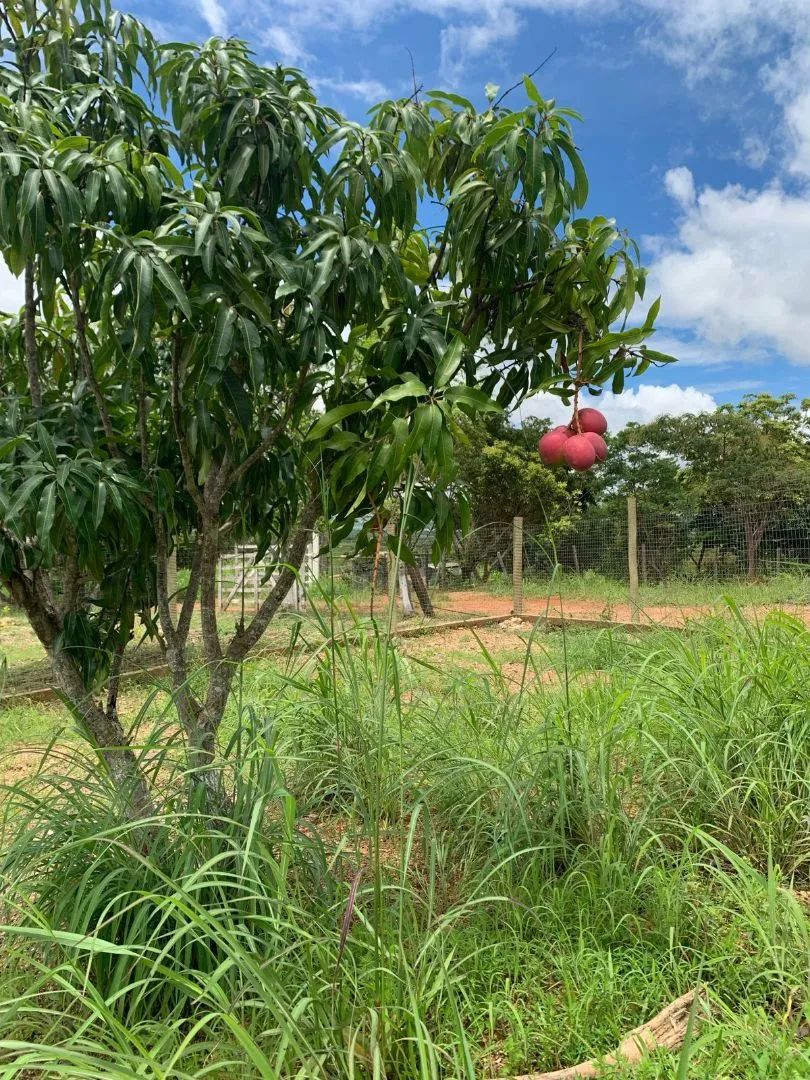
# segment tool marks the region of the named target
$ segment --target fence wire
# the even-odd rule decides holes
[[[287,597],[287,611],[328,610],[334,604],[355,617],[432,618],[440,620],[479,615],[509,615],[517,602],[525,613],[541,613],[554,595],[571,617],[627,618],[630,589],[627,504],[617,500],[613,505],[593,508],[553,527],[525,522],[516,544],[515,522],[493,522],[456,536],[450,550],[438,554],[429,531],[407,539],[414,563],[398,563],[382,539],[376,553],[357,555],[351,538],[330,550],[325,537],[313,538],[299,584]],[[679,605],[694,604],[699,610],[721,598],[723,588],[740,585],[742,602],[760,606],[787,603],[810,620],[810,507],[772,501],[686,511],[638,508],[636,564],[640,589],[638,606],[662,619]],[[222,598],[219,617],[224,634],[259,605],[275,580],[271,557],[254,567],[254,551],[224,547],[218,579]],[[18,611],[0,612],[0,664],[7,658],[5,673],[0,668],[0,694],[50,686],[50,668],[43,651]],[[141,671],[163,663],[162,648],[140,636],[127,651],[124,668]],[[194,539],[188,538],[175,546],[176,600],[181,602],[194,556]],[[193,647],[199,634],[196,617],[191,637]],[[275,629],[269,634],[288,635],[288,629]]]

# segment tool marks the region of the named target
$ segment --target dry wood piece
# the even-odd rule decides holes
[[[659,1048],[678,1050],[684,1043],[691,1013],[696,1006],[696,993],[693,989],[671,1003],[651,1020],[630,1032],[621,1043],[615,1053],[600,1060],[590,1060],[564,1069],[551,1072],[525,1074],[511,1080],[567,1080],[579,1077],[598,1077],[604,1067],[621,1063],[635,1064],[640,1062],[647,1051]]]

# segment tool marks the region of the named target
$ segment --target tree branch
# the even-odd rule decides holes
[[[200,533],[200,612],[204,659],[208,665],[218,664],[222,659],[222,651],[218,631],[216,585],[216,570],[219,554],[219,530],[216,520],[207,509],[202,518]]]
[[[302,512],[297,528],[278,563],[281,567],[277,580],[247,628],[238,627],[227,649],[226,659],[233,664],[240,662],[258,642],[292,586],[297,577],[304,556],[311,532],[321,510],[320,495],[314,494]]]
[[[68,290],[74,312],[75,324],[79,354],[84,375],[90,385],[111,455],[115,456],[117,448],[116,443],[116,437],[107,406],[100,386],[96,377],[92,359],[87,339],[87,326],[86,315],[82,307],[80,294],[78,286],[74,278]]]
[[[181,610],[177,625],[177,635],[179,643],[184,646],[187,640],[200,583],[201,563],[201,545],[196,543],[189,580],[185,593]]]
[[[105,710],[108,720],[118,722],[118,711],[117,706],[124,652],[124,645],[119,641],[116,646],[109,672],[106,705]]]
[[[426,286],[428,288],[436,284],[439,275],[449,239],[449,229],[446,222],[446,226],[442,233],[442,238],[435,262],[428,279]]]
[[[145,475],[148,471],[149,463],[147,435],[146,406],[146,399],[144,374],[142,365],[139,366],[139,374],[138,413],[138,425],[141,459],[141,466]]]
[[[509,93],[518,88],[523,83],[523,78],[505,90],[493,104],[492,109],[495,110],[499,106]],[[529,73],[528,77],[533,78],[551,59],[557,53],[557,47],[556,45],[540,64]]]
[[[34,292],[34,263],[30,260],[26,263],[24,275],[24,337],[25,355],[32,406],[36,409],[41,409],[43,402],[39,366],[39,361],[36,337],[36,300]]]
[[[175,433],[178,442],[186,485],[188,492],[202,516],[204,508],[203,497],[195,478],[193,464],[183,428],[179,384],[180,370],[179,353],[181,342],[179,334],[175,333],[171,355],[171,408]]]
[[[156,586],[158,613],[164,637],[169,649],[177,647],[176,630],[169,601],[167,564],[168,556],[168,542],[163,519],[156,513],[154,517],[156,571]]]
[[[156,559],[158,613],[166,645],[166,658],[171,674],[177,711],[189,742],[194,745],[198,737],[198,721],[200,713],[200,706],[190,686],[188,665],[185,651],[193,603],[187,609],[185,600],[177,628],[173,623],[168,587],[167,564],[168,546],[164,523],[161,518],[155,517]]]
[[[28,570],[18,566],[12,572],[10,584],[15,601],[25,610],[32,628],[49,655],[54,673],[72,709],[84,722],[117,790],[126,793],[130,815],[137,818],[153,813],[153,806],[145,780],[117,715],[106,715],[86,688],[76,661],[62,646],[62,623],[54,604],[48,579],[39,569]]]
[[[284,431],[291,417],[309,372],[309,363],[305,363],[302,367],[299,376],[287,402],[284,412],[276,425],[253,451],[228,475],[225,485],[225,490],[240,479],[257,462],[270,450],[278,438]]]
[[[75,535],[71,530],[66,537],[66,543],[68,550],[65,572],[63,580],[63,595],[61,607],[61,613],[62,617],[74,611],[78,597],[80,584],[80,570],[78,556],[78,547]]]

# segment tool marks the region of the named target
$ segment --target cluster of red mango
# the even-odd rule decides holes
[[[557,427],[543,436],[538,443],[538,450],[543,463],[550,467],[556,467],[565,464],[577,471],[586,471],[598,462],[603,462],[607,458],[608,448],[603,436],[607,430],[607,420],[599,410],[592,408],[585,408],[576,411],[570,424]]]

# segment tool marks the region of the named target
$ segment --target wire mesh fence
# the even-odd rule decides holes
[[[383,600],[391,593],[400,593],[402,576],[407,580],[409,592],[430,596],[434,606],[443,606],[443,601],[456,593],[485,593],[490,586],[508,590],[512,572],[512,522],[500,522],[473,529],[464,535],[457,534],[450,550],[439,552],[435,551],[432,534],[426,532],[415,540],[409,538],[408,549],[413,556],[413,563],[401,566],[395,551],[382,541],[373,555],[355,555],[352,541],[345,541],[323,557],[320,573],[321,581],[333,580],[335,594],[353,597],[359,601],[365,596],[369,601],[373,596]]]
[[[436,551],[429,531],[408,541],[413,563],[398,560],[384,536],[372,554],[356,554],[352,538],[331,549],[324,538],[314,533],[297,583],[285,600],[285,610],[294,616],[339,609],[353,620],[390,618],[394,622],[423,619],[436,625],[459,618],[546,614],[614,621],[645,620],[674,625],[710,609],[728,594],[759,612],[775,605],[788,607],[810,622],[810,506],[772,501],[692,510],[654,510],[617,501],[548,526],[517,520],[489,523],[456,536],[450,550]],[[277,561],[248,545],[223,549],[217,573],[218,616],[223,635],[258,608],[277,579]],[[48,659],[19,612],[0,612],[0,663],[7,657],[6,672],[0,672],[0,695],[51,685]],[[126,651],[125,671],[152,671],[164,661],[161,645],[140,635]],[[194,539],[178,542],[172,559],[176,602],[182,601],[194,560]],[[268,640],[289,636],[289,622],[281,629],[271,629]],[[195,615],[190,641],[200,638]]]
[[[688,511],[648,511],[642,506],[637,509],[638,570],[641,584],[694,581],[764,580],[784,573],[810,574],[810,507],[753,503]],[[629,579],[628,519],[624,504],[607,510],[601,509],[582,516],[565,529],[528,529],[524,565],[527,576],[543,577],[562,571],[570,575],[597,574],[620,582]]]

